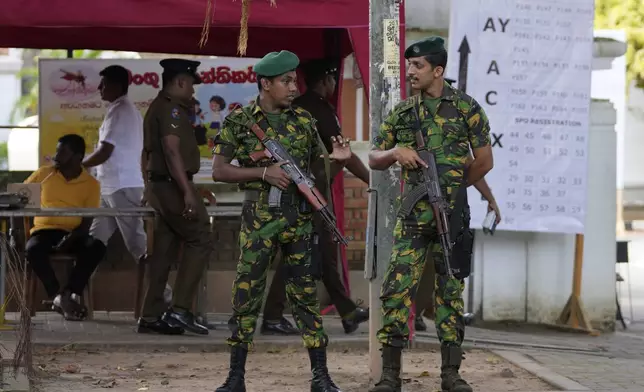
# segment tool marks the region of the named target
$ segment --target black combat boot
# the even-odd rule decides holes
[[[401,388],[402,382],[400,376],[401,362],[402,348],[383,345],[382,350],[382,373],[380,381],[368,392],[401,392]]]
[[[326,350],[325,348],[317,348],[313,349],[309,349],[309,355],[311,364],[311,368],[313,376],[311,383],[311,392],[341,392],[339,388],[334,384],[328,372]]]
[[[248,351],[245,347],[239,346],[231,347],[230,363],[229,374],[223,385],[217,388],[215,392],[246,392],[245,381],[245,365]]]
[[[462,360],[463,351],[459,346],[443,344],[441,348],[442,363],[441,370],[441,387],[444,392],[471,392],[473,391],[472,387],[468,385],[466,381],[461,378],[459,371]]]

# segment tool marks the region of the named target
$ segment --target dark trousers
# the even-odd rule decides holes
[[[212,244],[210,233],[210,220],[201,196],[197,195],[197,217],[193,220],[187,220],[182,215],[184,207],[183,197],[180,190],[176,184],[169,182],[150,182],[146,190],[147,200],[158,214],[155,220],[154,237],[154,244],[152,253],[146,260],[149,283],[142,312],[142,316],[147,319],[155,319],[161,316],[167,308],[164,298],[164,292],[172,264],[178,260],[181,243],[183,250],[176,277],[173,293],[173,307],[182,310],[191,310],[193,300],[211,254]],[[195,187],[192,192],[197,192]]]
[[[62,290],[50,262],[50,257],[54,252],[54,247],[68,234],[67,230],[43,229],[33,233],[26,245],[26,258],[34,272],[44,286],[49,298],[53,298],[62,291],[67,290],[81,296],[94,271],[105,255],[105,245],[101,242],[88,235],[79,238],[73,243],[69,253],[76,257],[76,263],[68,279],[67,284]]]
[[[314,220],[315,230],[320,236],[318,249],[312,250],[315,252],[320,252],[322,267],[322,281],[331,299],[332,304],[335,306],[339,314],[343,317],[347,316],[356,309],[357,305],[347,296],[347,292],[341,279],[338,269],[338,245],[333,242],[332,235],[326,227],[323,221],[316,216]],[[286,302],[285,279],[285,271],[282,267],[282,260],[280,260],[271,284],[264,309],[264,320],[278,321],[282,318]]]

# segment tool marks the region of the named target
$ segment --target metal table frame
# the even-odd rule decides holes
[[[50,217],[54,216],[69,217],[112,217],[137,216],[149,220],[154,220],[156,215],[154,210],[150,207],[138,207],[134,208],[30,208],[6,210],[0,210],[0,219],[7,218]],[[6,275],[7,271],[6,262],[0,251],[0,307],[0,326],[5,324]],[[241,215],[241,205],[216,205],[218,206],[206,207],[212,223],[214,217],[235,217]],[[202,279],[197,297],[197,303],[198,313],[202,310],[206,308],[207,300],[207,279]],[[202,320],[207,323],[205,311],[201,315]],[[205,268],[206,274],[203,276],[207,277],[208,265]]]

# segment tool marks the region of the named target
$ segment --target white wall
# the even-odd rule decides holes
[[[624,187],[640,187],[644,186],[644,155],[641,150],[644,145],[644,90],[631,85],[629,92],[625,122],[626,126],[624,136],[625,140],[624,147],[625,160],[624,165]]]
[[[572,277],[574,258],[574,235],[511,232],[498,232],[492,237],[476,232],[473,279],[475,292],[473,309],[479,312],[483,320],[490,321],[512,320],[551,324],[556,322],[572,290]],[[589,132],[589,155],[587,203],[581,298],[591,323],[597,327],[613,327],[615,318],[615,246],[616,196],[615,192],[616,156],[615,110],[609,101],[593,101],[591,108],[591,128]]]
[[[39,142],[38,116],[31,116],[20,122],[17,126],[26,127],[35,127],[31,129],[23,128],[11,129],[8,138],[8,169],[11,171],[34,171],[38,168],[39,158],[38,150]]]
[[[606,99],[610,100],[616,111],[616,122],[615,129],[617,136],[617,149],[616,162],[617,168],[616,183],[617,189],[622,189],[624,182],[624,162],[626,118],[626,56],[623,55],[615,58],[606,57],[593,59],[593,67],[591,87],[591,97],[595,99]],[[626,42],[626,34],[624,30],[595,30],[595,37],[611,38],[622,42]]]
[[[22,63],[19,50],[10,49],[7,55],[0,56],[0,91],[3,91],[0,95],[0,125],[11,125],[10,120],[10,115],[16,101],[20,96],[20,79],[16,76],[21,69]],[[1,131],[0,141],[6,141],[4,134],[8,134],[8,131]]]
[[[405,11],[406,29],[426,29],[445,30],[449,29],[450,13],[450,0],[406,0]]]

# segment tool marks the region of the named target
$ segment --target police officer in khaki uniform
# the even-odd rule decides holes
[[[163,89],[151,104],[144,118],[144,148],[142,156],[142,164],[145,175],[147,201],[157,213],[152,254],[148,260],[149,285],[138,329],[140,333],[182,334],[185,330],[199,334],[208,334],[208,329],[196,322],[195,317],[190,311],[198,285],[211,252],[210,225],[207,210],[192,181],[193,175],[198,172],[200,165],[200,155],[190,119],[190,104],[194,91],[193,85],[202,81],[195,71],[201,62],[179,59],[164,59],[160,63],[164,70],[162,75]],[[172,304],[167,311],[163,296],[171,265],[178,259],[181,243],[183,250],[177,273]]]

